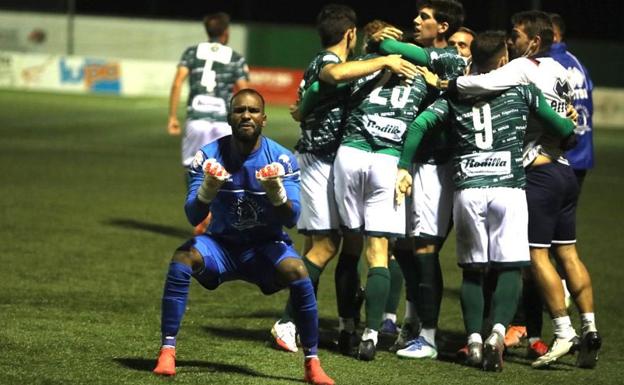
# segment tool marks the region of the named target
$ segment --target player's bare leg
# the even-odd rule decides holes
[[[548,352],[532,363],[532,366],[536,368],[547,366],[569,352],[577,341],[576,333],[570,321],[565,304],[565,296],[561,279],[555,268],[550,260],[549,253],[547,248],[531,248],[530,252],[531,256],[532,270],[537,284],[541,291],[545,303],[549,310],[552,320],[554,328],[555,339]]]
[[[581,332],[582,332],[580,348],[577,363],[579,367],[591,368],[595,367],[598,359],[598,352],[601,347],[601,338],[596,328],[594,312],[593,293],[592,285],[590,276],[584,264],[579,258],[575,244],[558,245],[556,250],[556,255],[564,270],[567,278],[567,284],[570,291],[580,313],[582,325]]]

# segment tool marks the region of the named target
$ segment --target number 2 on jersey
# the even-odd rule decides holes
[[[475,144],[480,149],[486,150],[491,148],[493,141],[493,133],[491,117],[491,109],[488,103],[474,105],[472,110],[473,122],[475,133]]]
[[[391,93],[390,102],[393,108],[403,108],[407,104],[411,90],[410,86],[406,86],[396,88],[398,87],[393,88]],[[385,106],[387,103],[387,98],[380,95],[384,85],[388,82],[392,75],[390,72],[386,72],[377,83],[374,90],[371,93],[369,99],[371,103]]]
[[[225,64],[230,63],[233,52],[231,48],[217,43],[202,43],[197,46],[196,58],[205,60],[202,77],[200,83],[202,85],[206,88],[208,92],[212,92],[216,86],[216,73],[212,68],[214,62]]]

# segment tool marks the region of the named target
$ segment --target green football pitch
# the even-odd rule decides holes
[[[163,99],[112,97],[0,91],[0,267],[0,384],[200,384],[301,384],[303,356],[271,349],[269,330],[285,303],[286,291],[266,297],[248,283],[227,283],[212,293],[193,283],[178,342],[178,375],[173,379],[156,378],[151,372],[159,346],[160,303],[165,273],[173,250],[192,234],[183,212],[185,194],[184,177],[179,162],[179,137],[169,137],[165,131],[167,101]],[[624,241],[622,228],[624,179],[624,131],[597,128],[595,132],[597,166],[588,176],[582,193],[578,217],[579,249],[593,277],[597,321],[604,343],[597,370],[576,369],[573,357],[565,357],[549,370],[531,370],[523,348],[509,351],[503,373],[487,373],[453,363],[453,353],[463,342],[463,326],[458,297],[460,273],[454,262],[454,237],[450,238],[441,256],[446,284],[439,333],[441,359],[434,361],[404,361],[383,350],[384,341],[375,361],[367,363],[339,355],[332,348],[337,326],[333,282],[334,261],[321,279],[319,295],[321,338],[320,356],[328,373],[340,384],[519,384],[622,383],[624,342],[622,264]],[[299,131],[284,107],[269,107],[266,134],[292,148]],[[553,335],[545,314],[545,339]],[[293,234],[300,247],[301,238]],[[575,325],[579,317],[573,311]]]

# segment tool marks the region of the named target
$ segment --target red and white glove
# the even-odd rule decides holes
[[[265,190],[268,198],[272,205],[277,206],[284,204],[287,200],[287,194],[282,182],[282,178],[285,174],[284,166],[278,162],[273,162],[256,171],[256,178]]]
[[[222,165],[215,159],[213,158],[205,160],[202,166],[204,173],[204,180],[198,191],[197,198],[204,203],[209,203],[216,197],[218,190],[221,186],[230,176],[230,175]]]

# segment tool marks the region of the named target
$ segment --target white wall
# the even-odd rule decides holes
[[[76,15],[74,22],[74,55],[153,60],[177,61],[186,47],[207,40],[201,21],[172,21]],[[0,51],[7,51],[37,53],[46,53],[60,55],[67,54],[67,19],[66,15],[41,13],[0,11]],[[246,53],[246,28],[240,25],[231,25],[229,45],[242,54]],[[46,35],[46,40],[40,44],[29,41],[28,36],[35,29],[42,29]]]

